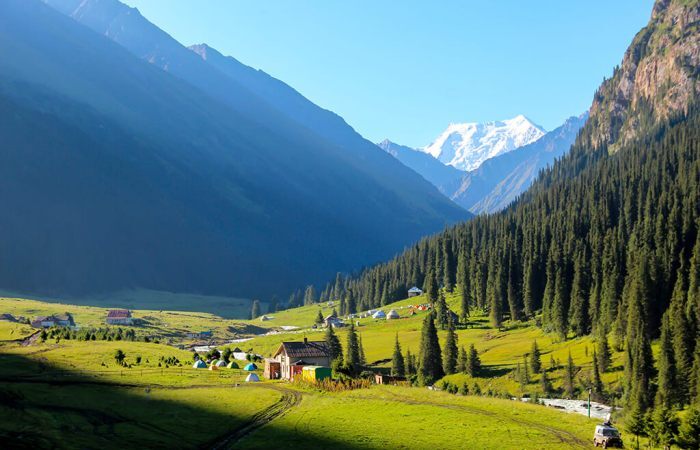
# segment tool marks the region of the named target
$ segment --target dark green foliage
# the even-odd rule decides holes
[[[438,300],[439,292],[439,288],[436,279],[435,271],[432,269],[425,275],[425,282],[424,289],[427,294],[430,301],[434,303]]]
[[[405,356],[406,374],[408,376],[412,376],[417,374],[417,364],[415,356],[410,351],[408,348]]]
[[[229,363],[232,355],[232,351],[230,347],[226,347],[221,353],[221,359],[222,359],[227,363]]]
[[[338,366],[342,366],[343,360],[343,353],[342,346],[340,340],[333,330],[333,327],[328,327],[325,334],[325,341],[329,349],[329,355],[332,362],[337,362]]]
[[[117,363],[121,365],[123,364],[126,357],[126,355],[121,349],[117,349],[114,354],[114,358]]]
[[[680,398],[679,393],[675,359],[671,331],[669,315],[667,310],[663,317],[662,322],[658,363],[658,375],[656,404],[662,406],[662,409],[667,409],[677,404]]]
[[[444,347],[443,356],[443,370],[446,375],[452,374],[456,372],[457,366],[458,355],[457,338],[452,321],[450,319],[448,327],[447,335]]]
[[[650,439],[655,446],[660,445],[664,448],[670,448],[671,445],[675,443],[678,435],[679,422],[675,415],[675,413],[667,407],[663,406],[655,410],[652,419]]]
[[[319,309],[316,317],[315,322],[316,325],[320,325],[323,324],[324,320],[324,318],[321,309]],[[330,326],[329,328],[331,328]]]
[[[471,285],[468,271],[469,267],[467,259],[467,251],[464,245],[463,245],[458,255],[457,271],[456,276],[456,281],[460,289],[460,321],[466,324],[470,313],[470,305],[472,304],[471,293]]]
[[[467,354],[466,365],[466,373],[471,376],[476,378],[479,374],[481,367],[481,360],[475,347],[472,343]]]
[[[361,362],[360,345],[357,333],[352,322],[351,323],[347,335],[347,345],[346,349],[345,366],[346,371],[350,374],[356,377],[361,372],[362,368]]]
[[[541,354],[538,346],[536,340],[532,343],[532,348],[530,354],[530,366],[533,373],[539,373],[542,367],[541,362]]]
[[[540,378],[541,387],[543,394],[543,395],[547,396],[552,391],[552,387],[550,382],[548,378],[547,372],[548,371],[544,370],[541,373],[541,380]]]
[[[607,336],[603,336],[598,338],[597,343],[597,349],[598,367],[601,373],[606,372],[609,368],[612,362],[612,353],[608,341]]]
[[[398,376],[402,377],[406,375],[405,370],[404,358],[401,352],[401,349],[398,337],[398,333],[396,336],[394,351],[392,358],[391,376]]]
[[[305,305],[309,305],[317,302],[317,296],[315,287],[312,285],[308,285],[305,290],[303,304]]]
[[[437,330],[434,321],[433,314],[427,314],[423,323],[421,335],[421,348],[420,353],[419,376],[422,385],[430,385],[444,375],[442,365],[441,350],[438,338]]]
[[[443,286],[447,292],[452,292],[454,288],[456,280],[456,263],[453,248],[453,240],[447,235],[443,240],[442,252],[443,254]]]
[[[679,435],[678,439],[679,443],[683,448],[696,450],[700,448],[700,407],[694,406],[689,409],[684,418],[679,428]]]
[[[437,325],[438,325],[440,329],[444,330],[448,328],[450,321],[450,312],[447,305],[445,295],[443,291],[440,291],[437,300],[434,304],[434,308],[436,316]]]
[[[260,308],[260,304],[259,300],[255,299],[252,303],[251,312],[251,319],[254,319],[260,316],[261,313]]]
[[[575,376],[578,369],[574,364],[570,351],[569,353],[565,370],[564,378],[563,382],[565,393],[568,398],[574,398],[575,394]]]
[[[359,351],[360,361],[360,365],[364,367],[364,365],[365,367],[367,362],[366,360],[364,348],[362,341],[362,336],[358,334]]]
[[[593,387],[592,385],[593,395],[594,399],[600,401],[604,399],[604,386],[600,374],[600,366],[597,354],[594,349],[593,356]]]
[[[456,368],[457,372],[462,373],[466,373],[466,372],[468,357],[467,353],[463,345],[460,349]]]

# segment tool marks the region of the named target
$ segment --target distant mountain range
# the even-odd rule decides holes
[[[484,161],[533,142],[542,137],[546,132],[543,128],[533,123],[523,115],[519,115],[511,119],[481,123],[464,123],[450,124],[444,132],[440,134],[434,142],[420,150],[431,155],[443,163],[464,171],[476,170]]]
[[[5,0],[0,5],[0,133],[4,141],[0,155],[0,202],[8,213],[0,216],[0,287],[6,290],[56,295],[98,293],[134,288],[243,297],[285,295],[302,283],[321,281],[340,271],[350,271],[392,255],[420,237],[471,216],[440,193],[434,186],[357,134],[342,118],[313,104],[288,85],[203,45],[185,48],[134,10],[114,0]]]
[[[423,149],[416,149],[399,145],[387,140],[377,144],[384,150],[420,174],[438,188],[441,192],[461,206],[475,214],[496,212],[504,208],[531,185],[540,171],[562,156],[568,151],[586,120],[587,113],[577,117],[571,117],[561,126],[533,140],[533,136],[538,136],[541,128],[534,125],[523,116],[501,122],[493,122],[486,124],[471,124],[451,125],[435,143],[443,142],[442,147],[459,148],[461,161],[469,159],[475,164],[484,155],[497,155],[480,161],[476,169],[464,172],[442,162],[432,155],[448,156],[445,160],[454,161],[447,153],[441,153],[431,150],[434,144]],[[473,142],[481,142],[475,153],[467,150]],[[483,131],[482,138],[476,139],[476,133],[479,129]],[[461,139],[468,135],[470,139]],[[525,145],[516,145],[528,141]],[[453,138],[445,138],[449,134]]]

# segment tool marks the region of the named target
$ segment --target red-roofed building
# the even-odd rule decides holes
[[[109,310],[106,320],[106,323],[110,325],[132,325],[133,321],[131,313],[129,310],[121,309],[114,310]]]

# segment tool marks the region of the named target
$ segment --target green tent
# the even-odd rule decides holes
[[[233,361],[229,363],[227,367],[230,369],[239,369],[239,365],[235,362]]]

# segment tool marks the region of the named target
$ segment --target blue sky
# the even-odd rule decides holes
[[[343,116],[359,132],[374,142],[386,138],[411,146],[425,146],[451,122],[499,120],[522,114],[549,130],[554,128],[571,115],[582,114],[589,106],[595,89],[620,61],[633,36],[648,21],[654,0],[478,1],[298,0],[233,1],[227,0],[124,0],[129,5],[138,7],[142,14],[185,45],[204,42],[241,61],[285,81],[314,102]]]

